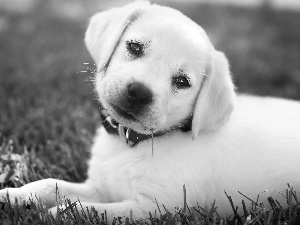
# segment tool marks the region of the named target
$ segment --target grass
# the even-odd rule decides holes
[[[86,81],[92,73],[81,73],[84,62],[92,62],[83,44],[83,37],[87,21],[72,21],[56,16],[42,0],[32,13],[16,14],[0,9],[1,20],[8,24],[0,31],[0,168],[3,173],[10,175],[0,176],[1,186],[20,186],[33,181],[49,177],[53,177],[75,182],[83,181],[86,177],[86,160],[89,156],[89,150],[95,130],[100,122],[98,108],[93,91],[92,82]],[[239,92],[285,97],[300,100],[300,18],[299,12],[276,11],[266,8],[253,9],[203,5],[181,5],[173,3],[173,7],[178,8],[205,28],[217,48],[225,52],[231,62],[231,67]],[[146,223],[155,224],[239,224],[243,223],[254,224],[299,224],[299,202],[291,188],[287,188],[288,208],[282,208],[275,200],[269,199],[271,207],[267,209],[254,202],[252,210],[246,209],[245,215],[234,215],[228,218],[220,218],[213,207],[209,213],[199,208],[191,209],[178,209],[178,213],[172,215],[163,209],[155,215],[150,215]],[[80,217],[72,210],[56,218],[51,218],[41,206],[29,206],[22,205],[12,208],[8,202],[0,214],[0,224],[104,224],[106,219],[92,211],[90,215]],[[247,220],[249,212],[252,219]]]

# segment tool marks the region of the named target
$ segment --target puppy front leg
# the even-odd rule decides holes
[[[96,194],[96,190],[91,186],[85,183],[73,183],[61,180],[59,180],[50,178],[48,179],[41,180],[27,184],[19,188],[9,188],[0,190],[0,201],[7,197],[7,192],[8,192],[10,200],[13,204],[15,202],[15,198],[17,198],[18,202],[28,202],[31,197],[35,203],[37,199],[48,208],[52,207],[57,205],[56,200],[57,196],[56,195],[56,187],[58,187],[59,196],[62,198],[65,197],[69,198],[72,201],[76,201],[78,198],[83,200],[81,201],[89,201],[95,198]]]
[[[156,204],[153,202],[148,200],[140,202],[136,200],[130,199],[132,200],[126,200],[121,202],[107,203],[89,203],[80,201],[80,205],[77,201],[76,205],[79,212],[81,212],[82,208],[86,213],[88,208],[90,213],[93,206],[98,213],[99,214],[106,212],[109,225],[112,222],[114,217],[116,218],[121,217],[126,217],[130,218],[130,212],[132,212],[132,216],[133,220],[135,220],[149,218],[149,212],[151,212],[153,216],[154,211],[156,208]],[[57,211],[57,207],[53,207],[48,211],[54,216],[56,215]],[[60,207],[61,211],[65,210],[65,206]]]

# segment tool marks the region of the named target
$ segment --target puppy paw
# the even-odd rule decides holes
[[[64,206],[56,206],[54,207],[53,207],[49,209],[48,208],[48,213],[52,215],[54,218],[56,217],[58,213],[63,213],[65,211],[66,207]]]
[[[37,198],[31,194],[24,190],[20,188],[8,188],[0,190],[0,202],[10,202],[11,205],[21,204],[26,203],[24,204],[29,204],[33,202],[35,203],[37,202]]]
[[[68,210],[70,210],[74,212],[74,208],[72,207],[79,207],[78,206],[77,202],[72,202],[72,204],[69,200],[68,204],[65,200],[65,203],[51,208],[47,210],[50,215],[51,213],[54,218],[56,217],[58,213],[62,214],[66,212]],[[81,211],[79,208],[77,208],[77,209],[77,210],[80,215]],[[73,208],[72,210],[70,209]]]

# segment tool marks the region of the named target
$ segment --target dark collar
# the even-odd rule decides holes
[[[118,135],[125,138],[126,143],[131,147],[135,146],[138,143],[144,140],[154,137],[160,136],[166,133],[155,133],[152,135],[141,134],[129,128],[125,127],[121,125],[111,118],[107,111],[104,108],[101,112],[101,115],[102,123],[104,127],[109,134]],[[191,130],[191,125],[189,122],[188,125],[178,128],[179,131],[179,128],[182,132],[186,132]]]

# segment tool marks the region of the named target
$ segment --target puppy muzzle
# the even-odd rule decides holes
[[[122,94],[118,99],[117,101],[113,102],[111,102],[112,108],[121,116],[127,119],[131,120],[135,120],[135,117],[141,116],[148,106],[152,103],[153,99],[153,94],[151,90],[143,84],[139,82],[133,82],[135,83],[130,83],[125,89]]]
[[[153,96],[152,91],[147,87],[143,84],[139,82],[135,82],[128,85],[126,90],[125,91],[123,98],[120,102],[122,108],[130,112],[137,114],[145,107],[151,104]]]

